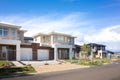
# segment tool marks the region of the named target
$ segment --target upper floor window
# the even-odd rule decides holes
[[[33,39],[36,41],[37,41],[37,38]]]
[[[71,41],[69,37],[68,39],[68,43],[72,42]]]
[[[102,50],[105,50],[105,47],[102,47]]]
[[[57,40],[57,36],[55,34],[53,37],[53,41],[56,42]]]
[[[3,32],[4,36],[8,36],[8,28],[3,28]]]
[[[67,39],[69,38],[65,37],[65,43],[68,43]]]
[[[46,42],[50,42],[50,37],[48,36],[43,36],[43,40],[41,41]]]
[[[17,37],[19,41],[20,39],[20,32],[17,32]]]
[[[74,42],[74,38],[71,38],[71,44],[75,43]]]
[[[8,28],[0,28],[0,36],[8,36]]]
[[[57,36],[57,41],[60,42],[64,42],[64,36]]]
[[[43,42],[46,42],[46,38],[47,37],[43,36]]]
[[[12,38],[15,38],[16,36],[16,30],[14,29],[12,29]]]
[[[3,32],[1,27],[0,30],[0,36],[2,36],[2,32]]]

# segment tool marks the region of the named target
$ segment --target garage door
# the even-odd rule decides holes
[[[49,60],[49,50],[38,50],[38,60]]]
[[[32,60],[32,49],[30,48],[21,48],[20,51],[21,49],[20,54],[21,61],[22,60]]]

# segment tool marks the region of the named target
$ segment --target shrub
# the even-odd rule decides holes
[[[80,64],[83,65],[102,65],[103,64],[101,60],[91,61],[93,62],[85,60],[80,60]]]
[[[101,62],[106,63],[111,63],[111,60],[106,58],[105,58],[101,60],[103,61]]]
[[[34,68],[31,66],[26,66],[24,67],[4,67],[0,68],[0,76],[8,75],[9,74],[17,72],[22,72],[24,74],[31,72],[36,72]]]
[[[9,68],[5,67],[7,68],[2,67],[4,68],[0,68],[0,76],[2,76],[10,74],[15,72],[19,72],[22,71],[22,68],[16,68],[18,67],[10,68],[12,67]]]
[[[27,66],[23,67],[23,73],[24,71],[31,72],[36,72],[34,68],[31,66]]]
[[[82,60],[80,60],[80,64],[83,65],[91,65],[90,61]]]
[[[103,64],[101,60],[97,60],[97,61],[91,63],[94,65],[102,65]]]

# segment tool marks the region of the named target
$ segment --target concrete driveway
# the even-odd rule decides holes
[[[30,64],[35,67],[38,66],[44,65],[45,63],[52,64],[58,64],[60,62],[52,60],[47,60],[49,61],[21,61],[21,62],[26,64]]]
[[[90,66],[85,66],[74,64],[64,62],[60,64],[60,62],[56,61],[21,61],[26,64],[30,64],[34,67],[38,74],[39,73],[50,72],[57,71],[61,71],[73,69],[82,68],[87,68]],[[49,65],[44,65],[47,63]]]

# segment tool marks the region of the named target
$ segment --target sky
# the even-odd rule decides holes
[[[41,33],[57,32],[69,34],[77,37],[75,40],[75,44],[92,43],[97,43],[106,45],[107,50],[118,51],[120,51],[120,0],[0,0],[0,22],[3,23],[13,24],[18,25],[23,27],[21,28],[27,30],[27,32],[25,34],[25,36],[32,36],[36,34],[37,33],[41,32]]]

